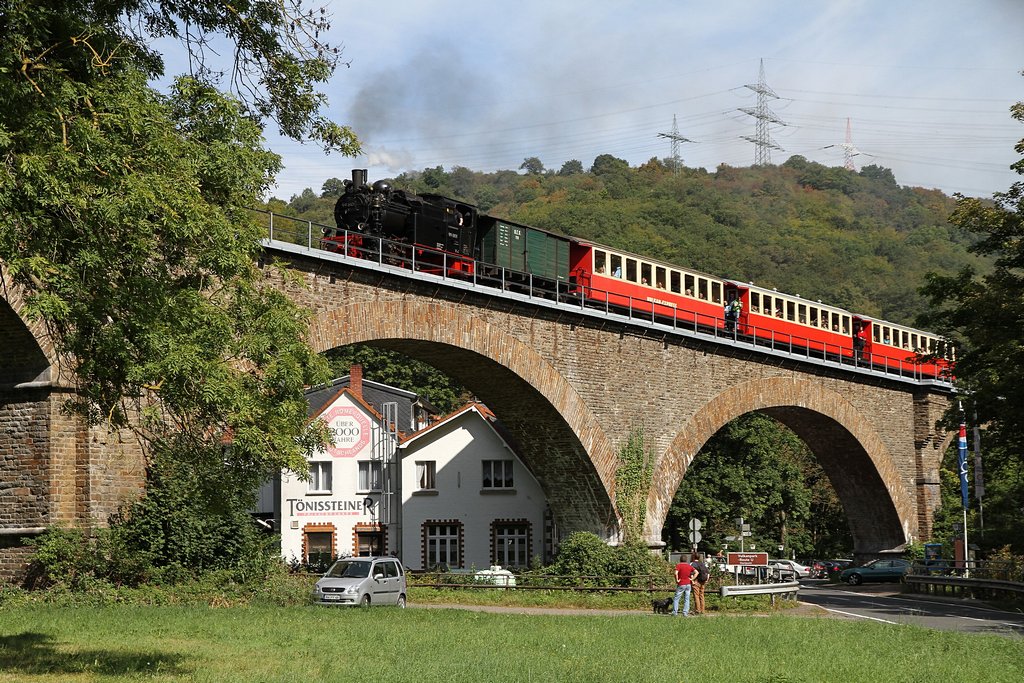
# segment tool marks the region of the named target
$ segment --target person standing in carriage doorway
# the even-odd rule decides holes
[[[733,293],[730,298],[724,309],[725,321],[725,331],[731,333],[735,333],[742,308],[742,303],[737,294]]]
[[[690,597],[692,582],[697,573],[691,564],[681,561],[675,566],[675,578],[677,582],[677,588],[673,600],[673,616],[677,616],[679,607],[680,598],[684,597],[683,614],[684,617],[689,616]]]
[[[864,350],[866,346],[866,340],[867,328],[862,322],[855,322],[854,324],[853,345],[855,353],[855,361],[858,362],[865,360]]]
[[[709,578],[709,570],[702,553],[695,552],[690,564],[696,573],[692,581],[692,590],[694,606],[694,613],[702,616],[705,612],[705,585]]]

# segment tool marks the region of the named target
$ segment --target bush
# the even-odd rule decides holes
[[[653,554],[643,544],[629,543],[622,546],[612,547],[590,532],[575,532],[563,541],[553,564],[543,571],[547,573],[565,576],[592,577],[584,583],[597,586],[647,586],[653,576],[655,583],[671,582],[671,569],[661,557]]]

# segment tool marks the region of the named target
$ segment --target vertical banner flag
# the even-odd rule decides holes
[[[980,432],[977,423],[976,414],[975,417],[975,424],[973,428],[974,473],[975,496],[976,500],[980,501],[984,498],[985,490],[982,461],[980,442]]]
[[[965,423],[961,422],[959,430],[958,447],[958,457],[960,484],[963,508],[966,510],[969,505],[968,493],[967,464],[967,445],[966,428]]]

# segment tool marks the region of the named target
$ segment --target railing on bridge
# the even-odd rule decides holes
[[[587,312],[594,312],[644,325],[710,337],[724,343],[741,343],[798,358],[839,365],[916,381],[931,381],[949,387],[949,379],[925,374],[920,363],[863,353],[857,354],[852,349],[752,325],[738,325],[736,330],[727,330],[725,318],[659,306],[651,301],[586,286],[587,296],[581,296],[581,285],[536,279],[533,274],[516,271],[494,264],[475,261],[472,269],[464,267],[472,260],[447,253],[348,231],[337,231],[330,226],[254,209],[266,222],[265,226],[269,240],[297,245],[310,250],[322,250],[357,264],[372,263],[399,274],[403,272],[422,273],[449,281],[516,294]],[[325,227],[335,233],[342,244],[348,245],[350,235],[359,237],[361,244],[338,250],[339,242],[326,240],[322,236]]]
[[[943,560],[933,560],[926,562],[916,561],[908,571],[904,579],[909,589],[914,592],[921,592],[933,595],[949,595],[961,598],[973,598],[991,600],[1024,600],[1024,586],[1021,568],[1009,562],[994,561],[986,562],[970,562],[968,566],[963,563],[951,562]]]

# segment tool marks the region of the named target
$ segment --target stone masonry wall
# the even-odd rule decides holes
[[[895,546],[928,530],[935,502],[929,498],[930,482],[922,474],[922,442],[935,443],[934,423],[922,417],[922,402],[931,416],[949,400],[943,391],[804,364],[725,345],[651,333],[577,315],[409,280],[293,256],[289,266],[304,274],[304,287],[283,285],[292,297],[317,312],[311,334],[318,351],[354,342],[371,342],[419,357],[463,382],[493,409],[511,430],[546,490],[561,528],[603,529],[614,537],[616,524],[612,508],[617,450],[633,426],[641,426],[659,459],[648,507],[648,541],[656,543],[672,495],[701,446],[726,422],[751,410],[762,410],[782,420],[806,440],[839,491],[860,549],[871,552]]]

